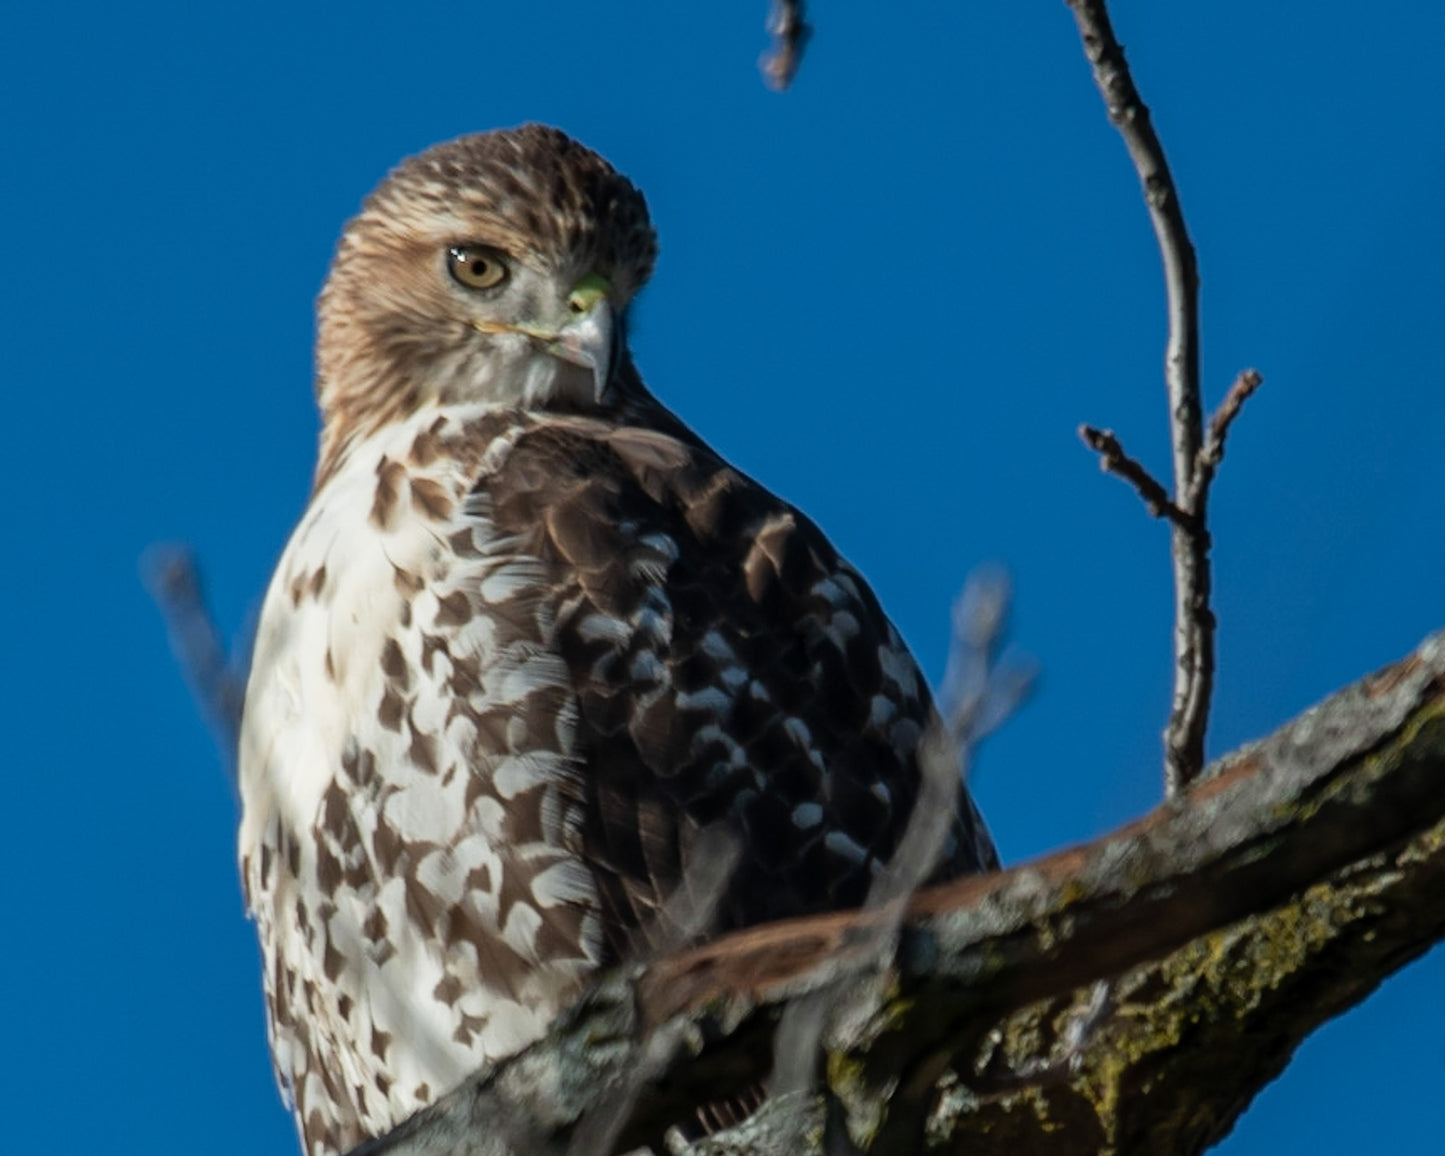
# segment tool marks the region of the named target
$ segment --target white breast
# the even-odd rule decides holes
[[[262,941],[273,1052],[279,1077],[301,1120],[331,1114],[327,1127],[306,1126],[314,1155],[341,1149],[393,1125],[461,1080],[485,1060],[509,1054],[537,1037],[596,965],[601,949],[591,879],[575,853],[580,814],[572,787],[575,704],[564,698],[540,737],[527,699],[544,690],[555,704],[568,676],[541,633],[512,638],[498,629],[489,608],[523,598],[542,568],[492,535],[483,509],[463,504],[479,473],[508,448],[504,442],[418,462],[410,455],[418,434],[428,430],[462,438],[479,409],[430,410],[361,444],[315,498],[282,557],[266,598],[255,648],[241,738],[240,779],[244,810],[239,843],[249,905]],[[578,951],[542,959],[539,934],[549,924],[579,939]],[[393,504],[376,517],[388,469]],[[451,546],[455,534],[470,530],[469,550],[461,555]],[[528,716],[531,726],[508,726],[507,712]],[[517,812],[535,816],[522,840]]]

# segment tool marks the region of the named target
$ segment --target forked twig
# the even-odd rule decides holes
[[[1172,795],[1188,785],[1203,769],[1205,736],[1215,668],[1215,620],[1210,605],[1211,583],[1207,505],[1209,487],[1222,454],[1225,433],[1245,400],[1261,382],[1252,369],[1240,375],[1205,436],[1199,379],[1198,278],[1195,252],[1186,227],[1177,190],[1160,141],[1130,73],[1103,0],[1066,0],[1074,15],[1092,73],[1113,124],[1119,130],[1139,178],[1163,263],[1168,315],[1165,378],[1170,417],[1175,497],[1170,501],[1162,486],[1123,452],[1116,441],[1087,426],[1081,432],[1087,444],[1104,455],[1103,468],[1132,482],[1155,516],[1166,516],[1170,522],[1175,579],[1174,682],[1171,712],[1164,732],[1166,793]]]

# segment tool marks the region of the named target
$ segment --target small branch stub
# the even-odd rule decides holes
[[[1100,467],[1103,472],[1111,473],[1130,483],[1139,494],[1151,516],[1168,518],[1172,522],[1187,522],[1190,517],[1173,502],[1164,486],[1140,463],[1128,455],[1112,430],[1101,430],[1086,423],[1079,427],[1079,435],[1087,447],[1100,455]]]
[[[1226,438],[1232,424],[1241,411],[1244,404],[1262,383],[1262,376],[1255,369],[1246,369],[1240,373],[1231,386],[1219,408],[1211,419],[1205,440],[1199,452],[1196,468],[1196,484],[1208,487],[1224,455]]]

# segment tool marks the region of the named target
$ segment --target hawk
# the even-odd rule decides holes
[[[271,1055],[309,1156],[337,1153],[388,1130],[481,1066],[531,1043],[602,967],[637,956],[707,829],[725,825],[741,852],[713,913],[709,932],[858,904],[895,847],[920,784],[914,749],[934,710],[917,665],[865,582],[806,516],[729,465],[644,388],[625,343],[627,308],[651,273],[657,246],[642,194],[598,155],[553,128],[529,125],[445,142],[405,162],[386,178],[343,232],[319,305],[317,389],[323,424],[314,492],[268,589],[258,630],[242,725],[240,855],[246,899],[262,945]],[[997,857],[979,815],[963,797],[939,877],[993,867]]]

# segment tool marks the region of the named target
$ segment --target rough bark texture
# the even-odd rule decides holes
[[[1258,1089],[1280,1071],[1302,1039],[1445,934],[1445,643],[1444,632],[1396,664],[1344,690],[1271,736],[1217,761],[1197,784],[1138,821],[1096,841],[994,875],[969,879],[914,896],[891,962],[880,967],[859,925],[880,916],[846,913],[754,929],[696,950],[608,977],[543,1042],[486,1072],[364,1151],[372,1155],[509,1156],[620,1151],[645,1143],[664,1151],[663,1132],[694,1106],[727,1097],[768,1075],[781,1008],[791,999],[827,1000],[834,1013],[819,1061],[819,1094],[774,1100],[747,1124],[690,1146],[694,1155],[825,1153],[1196,1153],[1224,1135]]]

